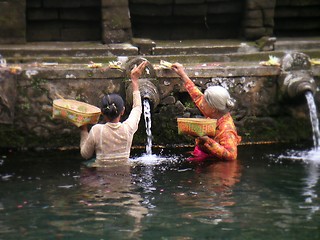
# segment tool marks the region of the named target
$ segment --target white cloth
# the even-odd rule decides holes
[[[108,165],[112,163],[125,161],[129,159],[132,142],[134,134],[137,131],[142,111],[141,96],[139,91],[133,91],[133,106],[128,118],[124,122],[112,123],[109,122],[105,124],[97,124],[92,127],[89,133],[86,131],[81,131],[81,138],[80,145],[81,153],[82,157],[88,159],[92,157],[95,151],[96,155],[96,161],[94,165],[101,166]]]

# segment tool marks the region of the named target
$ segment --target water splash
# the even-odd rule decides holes
[[[319,125],[319,121],[317,115],[317,110],[312,92],[308,91],[305,94],[305,96],[307,100],[309,109],[311,125],[312,125],[313,135],[313,140],[314,146],[316,150],[320,151],[319,145],[320,143],[320,136]]]
[[[147,137],[146,150],[146,154],[148,155],[152,155],[152,140],[151,123],[151,110],[149,101],[146,97],[143,101],[144,111],[144,116],[146,131]]]
[[[140,156],[135,158],[130,159],[130,162],[134,163],[139,164],[150,166],[154,166],[159,165],[163,163],[174,163],[178,161],[180,157],[176,156],[164,156],[153,154],[144,154]]]
[[[291,150],[282,155],[281,155],[277,158],[282,159],[291,159],[296,160],[311,161],[315,164],[319,165],[320,163],[320,138],[319,121],[317,115],[317,110],[316,106],[312,92],[306,90],[305,95],[308,105],[313,135],[313,148],[310,150],[299,151],[295,150]]]

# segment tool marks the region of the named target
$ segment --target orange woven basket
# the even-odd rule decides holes
[[[213,136],[215,135],[216,125],[216,119],[195,118],[177,118],[178,128],[178,133],[181,134],[185,134],[197,137],[204,136]]]
[[[68,99],[57,99],[53,101],[53,110],[52,117],[56,119],[62,119],[67,120],[67,121],[72,123],[78,127],[88,124],[95,124],[98,122],[101,112],[101,111],[98,107],[82,102],[74,100]]]

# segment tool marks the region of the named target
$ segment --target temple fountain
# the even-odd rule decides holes
[[[75,127],[61,120],[52,119],[52,101],[57,98],[57,92],[65,98],[73,99],[99,106],[101,96],[106,93],[115,92],[123,96],[129,107],[132,102],[130,88],[129,73],[133,66],[144,60],[148,60],[147,70],[140,81],[142,100],[150,104],[150,111],[152,115],[146,118],[152,121],[152,137],[147,133],[145,124],[141,126],[136,134],[134,145],[145,145],[146,133],[154,145],[187,144],[193,143],[193,139],[177,134],[176,117],[195,117],[201,113],[193,104],[185,90],[181,81],[172,70],[159,66],[160,60],[183,63],[188,74],[202,92],[210,85],[220,85],[228,89],[232,96],[237,102],[237,106],[232,114],[244,143],[269,142],[309,140],[312,133],[308,112],[305,100],[301,99],[305,92],[311,92],[317,106],[317,84],[320,74],[318,66],[310,64],[310,59],[318,56],[316,50],[291,51],[278,50],[276,45],[274,51],[268,52],[261,52],[253,47],[246,52],[243,43],[231,43],[232,49],[226,40],[224,53],[222,44],[218,53],[213,52],[218,47],[212,44],[208,47],[201,45],[196,47],[204,49],[193,51],[201,53],[187,54],[183,53],[186,47],[173,46],[165,45],[153,46],[155,54],[140,56],[137,48],[125,46],[120,53],[118,49],[110,49],[110,56],[104,57],[105,49],[101,49],[101,55],[97,54],[98,49],[91,53],[91,49],[84,49],[76,53],[87,57],[80,62],[69,63],[75,59],[72,51],[70,58],[60,59],[42,57],[42,62],[29,62],[25,59],[20,63],[8,61],[8,68],[1,68],[2,72],[9,73],[10,67],[20,67],[21,71],[16,74],[11,74],[12,81],[5,81],[11,84],[11,96],[16,96],[11,105],[12,118],[4,121],[4,117],[0,119],[2,123],[0,127],[1,147],[34,147],[41,146],[45,148],[68,147],[79,146],[79,132]],[[276,65],[264,66],[258,63],[271,55],[278,57],[281,61],[281,66]],[[111,67],[109,62],[118,61],[121,57],[121,66]],[[1,81],[2,89],[1,97],[8,95],[9,91],[4,91],[4,81]],[[93,58],[96,53],[95,64],[89,64],[85,61]],[[284,47],[284,42],[278,42],[279,46]],[[29,58],[32,53],[28,53]]]

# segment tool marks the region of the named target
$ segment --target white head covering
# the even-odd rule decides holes
[[[231,98],[228,91],[224,88],[220,86],[210,86],[205,90],[204,95],[205,100],[206,100],[210,107],[214,108],[220,111],[221,112],[228,112],[229,110],[230,109],[234,107],[234,102]]]

